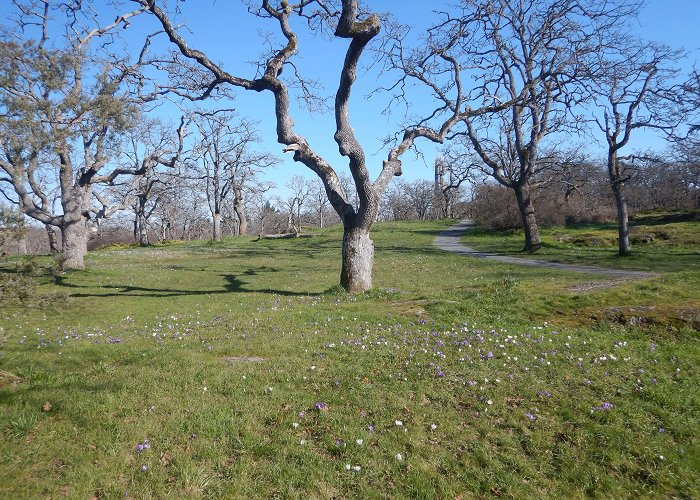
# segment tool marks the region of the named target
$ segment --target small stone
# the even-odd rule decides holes
[[[43,405],[42,407],[42,411],[45,412],[49,412],[52,408],[52,406],[50,402],[46,401]]]

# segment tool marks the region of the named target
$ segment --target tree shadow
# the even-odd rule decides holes
[[[225,274],[220,276],[224,279],[225,283],[222,288],[211,290],[201,290],[166,288],[147,287],[135,285],[101,285],[101,289],[107,290],[105,293],[91,292],[85,292],[69,293],[70,297],[80,298],[93,297],[122,297],[127,296],[160,298],[222,294],[229,293],[259,293],[286,296],[307,296],[317,294],[311,291],[305,292],[297,292],[285,290],[277,290],[270,288],[256,288],[251,286],[249,282],[241,280],[237,275]],[[75,289],[87,289],[92,287],[68,282],[68,276],[55,276],[55,282],[56,286]],[[249,269],[242,274],[249,276],[262,272],[275,272],[277,269],[264,267],[260,269]]]

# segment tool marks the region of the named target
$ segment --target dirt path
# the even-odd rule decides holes
[[[462,244],[460,238],[469,228],[474,226],[473,221],[465,220],[445,230],[436,237],[434,243],[437,247],[445,251],[476,257],[485,258],[509,264],[523,265],[602,275],[611,279],[610,280],[593,282],[580,285],[582,291],[604,288],[626,280],[646,278],[659,275],[658,273],[591,266],[559,263],[540,260],[502,255],[474,250]]]

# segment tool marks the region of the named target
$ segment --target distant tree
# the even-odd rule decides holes
[[[247,182],[251,180],[256,172],[275,164],[278,160],[273,155],[253,151],[252,147],[260,141],[253,123],[246,120],[237,118],[231,110],[197,111],[193,114],[193,120],[198,130],[198,135],[187,165],[188,175],[202,183],[211,215],[213,227],[212,240],[217,241],[221,239],[221,221],[225,200],[233,194],[233,206],[239,221],[239,233],[247,233],[247,217],[244,210],[244,190]]]
[[[440,212],[439,216],[445,218],[451,218],[455,217],[455,205],[459,202],[460,188],[465,184],[473,184],[476,179],[476,173],[479,169],[472,163],[475,158],[470,158],[466,155],[460,154],[458,150],[453,149],[448,146],[442,150],[442,155],[436,158],[434,165],[435,183],[435,207]]]
[[[602,53],[593,77],[592,91],[596,105],[595,122],[605,138],[607,145],[607,168],[610,185],[616,202],[618,230],[618,253],[622,256],[630,255],[631,251],[628,208],[625,191],[625,186],[632,176],[634,163],[621,155],[622,149],[628,145],[634,131],[642,128],[661,129],[670,134],[675,127],[675,114],[672,109],[673,98],[666,96],[671,86],[668,80],[676,74],[672,66],[681,54],[661,45],[622,38],[617,52],[609,51]]]
[[[310,194],[310,202],[319,228],[323,228],[325,223],[326,225],[330,218],[329,214],[327,213],[330,207],[330,204],[326,195],[324,186],[320,179],[315,179],[307,183]]]
[[[292,191],[293,197],[296,201],[296,224],[293,225],[296,228],[295,232],[301,232],[302,223],[301,216],[302,210],[308,203],[312,195],[312,186],[301,176],[295,176],[287,183],[287,187]]]

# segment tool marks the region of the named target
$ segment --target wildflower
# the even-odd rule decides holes
[[[356,465],[352,467],[353,471],[358,472],[360,472],[361,468],[361,467]]]
[[[292,425],[294,429],[298,428],[299,424],[297,422],[293,422],[295,423],[292,423]]]
[[[537,417],[531,413],[529,412],[528,411],[525,415],[531,420],[536,420]]]
[[[436,430],[437,429],[437,425],[435,424],[431,424],[430,427],[432,431]]]
[[[314,408],[319,411],[324,411],[328,409],[328,404],[324,402],[317,402],[314,404]]]
[[[147,472],[148,470],[148,465],[144,464],[145,465],[142,465],[140,469],[142,473],[143,472]]]
[[[299,412],[298,416],[301,418],[304,418],[305,417],[305,413],[306,412],[303,411]]]
[[[403,422],[400,420],[395,420],[395,425],[398,426],[403,426]]]
[[[403,459],[403,455],[401,453],[397,453],[395,456],[395,459],[398,461],[402,461]]]
[[[357,439],[356,442],[357,445],[359,446],[363,445],[363,439]]]

